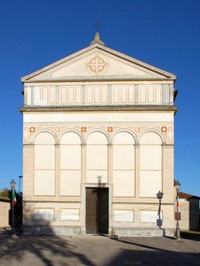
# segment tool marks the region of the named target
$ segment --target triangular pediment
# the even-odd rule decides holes
[[[98,43],[94,43],[89,46],[83,49],[53,63],[30,74],[23,77],[22,82],[56,81],[85,80],[95,80],[99,79],[106,80],[139,80],[143,79],[145,80],[150,79],[154,80],[159,79],[176,79],[176,76],[170,73],[131,57],[112,49],[107,47],[102,44]]]

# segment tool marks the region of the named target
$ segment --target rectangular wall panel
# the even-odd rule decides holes
[[[116,170],[133,170],[134,168],[134,162],[135,164],[134,155],[134,146],[132,145],[114,145],[113,148],[114,159],[113,164],[113,168]],[[128,154],[128,156],[123,156],[126,154]]]
[[[40,208],[38,209],[34,209],[34,220],[46,221],[50,221],[54,220],[54,209],[44,209]]]
[[[81,179],[81,171],[71,170],[61,170],[60,173],[60,195],[67,196],[78,196],[80,195]]]
[[[55,147],[52,145],[35,145],[35,154],[38,156],[35,156],[35,169],[54,169],[55,167]]]
[[[134,220],[134,214],[132,210],[115,210],[114,213],[114,221],[117,222],[133,222]]]
[[[107,103],[108,101],[108,91],[109,87],[107,86],[102,86],[101,89],[101,93],[102,103]]]
[[[128,86],[128,103],[133,104],[135,103],[135,86]]]
[[[162,104],[162,86],[160,85],[155,85],[155,95],[156,103],[158,104]]]
[[[154,92],[155,94],[154,90],[154,86],[149,86],[148,89],[148,103],[152,103],[150,104],[154,103],[154,97],[155,96]]]
[[[81,169],[81,150],[80,145],[61,145],[60,148],[60,168],[63,169],[77,169],[75,170]]]
[[[80,219],[80,213],[79,209],[61,209],[61,220],[75,221],[79,221]]]
[[[95,169],[105,169],[103,170],[107,169],[108,164],[107,157],[107,146],[105,145],[88,145],[87,148],[87,168],[88,170]]]
[[[56,103],[56,93],[55,92],[56,88],[52,86],[50,88],[49,86],[48,99],[48,104],[53,105],[57,104]]]
[[[142,159],[140,162],[140,168],[143,170],[161,170],[162,166],[161,164],[162,162],[162,147],[159,145],[141,145],[140,148],[140,155]]]
[[[149,223],[153,223],[157,224],[157,219],[158,221],[159,217],[158,211],[141,211],[141,222]],[[162,212],[160,212],[160,219],[162,219]]]
[[[37,195],[55,195],[55,171],[53,170],[35,170],[34,183],[34,194]]]
[[[131,197],[135,196],[134,195],[134,179],[135,181],[134,175],[134,171],[113,171],[113,181],[114,185],[113,192],[114,196]]]
[[[157,197],[157,193],[160,191],[162,191],[162,180],[161,171],[140,171],[140,196],[143,197]]]

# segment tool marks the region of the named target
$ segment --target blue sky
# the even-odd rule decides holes
[[[0,163],[0,188],[9,187],[9,183],[13,177],[18,182],[18,176],[22,174],[22,116],[18,110],[23,104],[23,97],[21,93],[23,86],[20,81],[21,77],[29,73],[87,46],[93,40],[95,32],[94,24],[98,19],[102,25],[100,29],[101,38],[107,46],[168,71],[177,75],[176,87],[179,91],[176,101],[179,109],[175,117],[175,178],[181,182],[182,191],[200,196],[200,117],[200,108],[199,104],[200,94],[200,0],[89,0],[25,0],[8,0],[0,2],[0,67],[1,87],[0,138],[1,142]]]

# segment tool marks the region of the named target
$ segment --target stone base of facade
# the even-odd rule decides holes
[[[80,227],[58,226],[54,226],[38,225],[27,225],[23,227],[23,233],[27,235],[61,235],[66,236],[81,235],[82,233],[81,229]]]
[[[23,227],[23,233],[27,235],[53,235],[70,236],[85,235],[84,229],[80,227],[70,226],[72,227],[66,226],[56,226],[36,225],[27,225]],[[109,235],[111,238],[113,237],[117,238],[122,237],[166,237],[164,236],[170,237],[174,237],[174,229],[165,229],[145,228],[114,228],[110,230],[109,231]]]
[[[113,231],[113,235],[120,237],[166,237],[174,237],[174,229],[166,229],[148,228],[129,228],[131,229],[125,228],[114,228]]]

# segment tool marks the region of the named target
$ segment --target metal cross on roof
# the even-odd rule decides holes
[[[99,30],[99,28],[101,25],[99,21],[95,21],[97,22],[94,24],[93,24],[96,28],[97,33]]]

